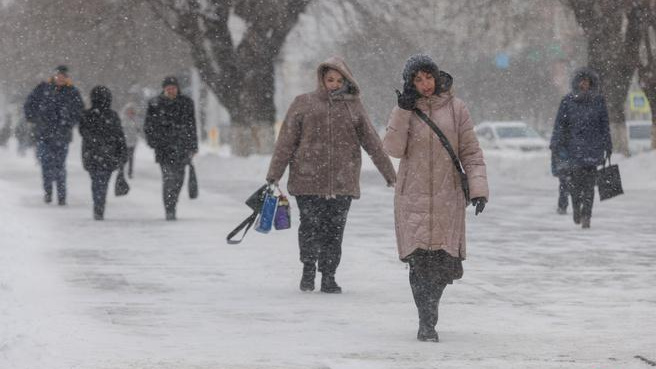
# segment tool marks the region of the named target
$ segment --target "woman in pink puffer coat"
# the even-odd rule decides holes
[[[417,338],[422,341],[439,341],[435,327],[437,322],[439,301],[445,286],[462,277],[462,262],[465,258],[465,210],[467,203],[461,186],[459,174],[447,152],[435,133],[412,109],[417,108],[424,112],[444,133],[467,173],[472,204],[476,207],[476,215],[482,211],[489,196],[485,164],[469,113],[463,101],[454,97],[451,91],[452,77],[448,74],[440,71],[431,58],[425,55],[414,55],[407,61],[403,72],[404,90],[391,114],[383,144],[388,155],[401,159],[398,172],[395,193],[395,224],[399,257],[410,265],[410,282],[419,317],[419,329]]]

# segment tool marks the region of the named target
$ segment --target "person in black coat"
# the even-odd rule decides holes
[[[594,71],[588,68],[581,68],[576,71],[572,81],[572,91],[562,99],[555,122],[550,148],[560,162],[551,164],[558,167],[558,173],[567,176],[568,190],[572,197],[573,219],[576,224],[581,224],[583,228],[589,228],[594,197],[594,190],[596,174],[596,167],[603,164],[612,155],[612,143],[610,133],[608,113],[604,97],[601,95],[599,77]]]
[[[193,100],[180,93],[176,77],[166,77],[162,83],[163,93],[149,101],[144,126],[144,132],[148,145],[155,150],[156,160],[161,166],[163,181],[163,198],[167,220],[176,220],[176,207],[178,199],[184,180],[186,166],[190,164],[192,158],[198,151],[198,143]]]
[[[93,211],[95,220],[103,220],[108,186],[112,172],[121,168],[127,162],[127,150],[126,141],[118,114],[111,108],[112,96],[110,90],[104,86],[97,86],[92,89],[90,97],[91,101],[91,108],[83,112],[83,116],[80,125],[79,130],[82,137],[82,160],[84,168],[88,171],[92,181]]]
[[[40,83],[29,95],[24,105],[25,118],[35,126],[35,138],[38,158],[42,167],[42,177],[45,194],[43,200],[47,203],[52,202],[52,186],[55,182],[57,189],[58,205],[66,205],[66,172],[65,165],[69,144],[72,139],[72,129],[79,121],[84,105],[78,89],[73,85],[66,66],[58,66],[55,75],[46,82]]]

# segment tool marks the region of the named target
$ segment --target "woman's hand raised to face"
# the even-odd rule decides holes
[[[399,90],[395,90],[397,95],[397,103],[400,108],[406,110],[413,110],[415,107],[417,98],[418,98],[417,94],[415,90],[406,86],[402,94]]]

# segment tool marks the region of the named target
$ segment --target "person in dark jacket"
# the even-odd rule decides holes
[[[125,138],[118,115],[111,107],[112,97],[110,90],[104,86],[97,86],[92,89],[90,97],[91,101],[91,108],[83,112],[79,130],[82,137],[82,160],[84,168],[88,171],[92,181],[93,211],[95,220],[103,220],[108,186],[112,172],[122,167],[127,160],[127,148]]]
[[[163,93],[152,99],[148,104],[144,127],[147,144],[155,150],[156,160],[161,166],[163,178],[163,198],[167,220],[176,220],[176,207],[178,199],[184,180],[186,166],[190,164],[192,158],[198,151],[198,143],[193,100],[179,93],[179,85],[175,77],[166,77],[162,83]]]
[[[37,155],[42,167],[43,188],[45,192],[44,201],[49,204],[52,200],[52,184],[56,182],[58,205],[66,205],[66,173],[65,164],[68,152],[68,146],[72,139],[72,129],[79,121],[83,107],[83,101],[77,88],[73,85],[66,66],[58,66],[54,76],[47,81],[39,84],[29,95],[24,105],[25,119],[34,124]]]
[[[572,80],[572,91],[562,99],[557,115],[550,146],[552,153],[556,153],[562,161],[560,172],[568,175],[568,190],[572,197],[573,219],[576,224],[581,224],[583,228],[590,228],[596,172],[596,167],[603,164],[606,159],[612,154],[612,143],[610,134],[608,114],[605,100],[600,91],[600,83],[598,75],[589,68],[581,68],[576,71]]]

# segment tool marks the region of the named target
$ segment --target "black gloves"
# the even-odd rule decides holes
[[[482,213],[485,207],[487,201],[486,198],[482,197],[476,197],[471,200],[472,204],[475,208],[475,215]]]
[[[415,89],[405,84],[403,94],[396,89],[397,97],[397,103],[400,108],[406,110],[413,110],[415,107],[416,101],[418,97],[418,94]]]

